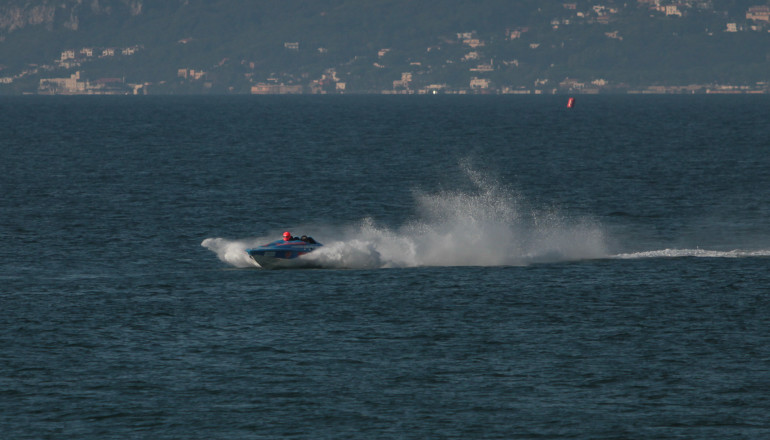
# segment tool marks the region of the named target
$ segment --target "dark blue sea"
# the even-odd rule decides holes
[[[0,438],[8,439],[770,439],[770,99],[766,96],[698,96],[579,96],[574,109],[566,109],[567,96],[2,97],[0,105]],[[307,267],[265,271],[250,261],[244,249],[281,238],[282,231],[310,235],[325,246],[306,256]]]

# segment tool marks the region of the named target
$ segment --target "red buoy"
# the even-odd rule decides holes
[[[574,107],[575,99],[574,97],[570,97],[568,100],[567,106],[568,108],[572,108]]]

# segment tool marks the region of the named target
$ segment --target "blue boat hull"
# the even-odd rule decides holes
[[[309,265],[306,260],[299,258],[323,246],[319,243],[308,243],[298,240],[290,241],[279,240],[254,248],[245,249],[252,259],[255,262],[261,267],[267,269],[290,267],[300,267]]]

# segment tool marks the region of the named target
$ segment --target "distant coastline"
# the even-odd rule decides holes
[[[86,4],[80,0],[62,0],[55,5],[46,0],[8,0],[0,9],[0,95],[134,95],[215,94],[219,95],[352,94],[770,94],[770,1],[744,0],[734,2],[637,0],[620,4],[613,1],[512,2],[501,0],[432,4],[401,0],[349,2],[287,0],[271,7],[238,0],[225,0],[209,6],[206,2],[147,3],[142,0],[102,0]]]

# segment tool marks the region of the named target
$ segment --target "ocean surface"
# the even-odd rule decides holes
[[[579,96],[572,110],[562,96],[0,97],[0,438],[7,439],[770,439],[770,97],[701,96]],[[277,239],[286,231],[312,236],[325,247],[307,256],[306,268],[264,271],[251,263],[243,249]]]

